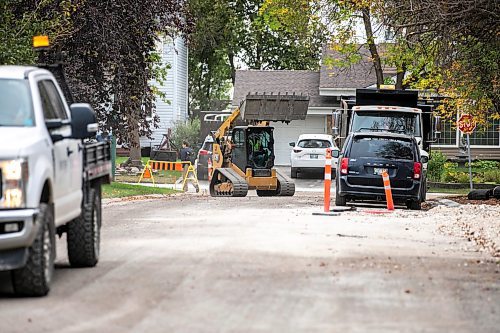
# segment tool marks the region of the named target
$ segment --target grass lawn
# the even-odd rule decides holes
[[[134,185],[119,183],[114,182],[114,183],[107,185],[103,185],[102,190],[102,198],[116,198],[132,196],[137,196],[151,194],[172,194],[180,192],[172,189]]]
[[[426,192],[431,193],[440,193],[455,194],[466,195],[469,193],[470,189],[468,188],[454,189],[440,188],[434,188],[432,187]]]

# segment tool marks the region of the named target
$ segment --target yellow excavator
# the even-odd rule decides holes
[[[309,101],[309,96],[296,95],[249,94],[241,104],[223,123],[213,135],[214,139],[213,150],[213,171],[210,183],[210,196],[241,197],[247,196],[248,190],[255,189],[258,196],[293,196],[295,192],[295,185],[290,178],[276,170],[274,163],[275,158],[274,147],[273,127],[269,126],[271,121],[289,122],[295,120],[302,120],[306,117]],[[247,126],[233,126],[239,116],[250,125]]]

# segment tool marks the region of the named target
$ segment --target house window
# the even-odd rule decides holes
[[[470,136],[470,144],[478,146],[500,146],[500,120],[490,120],[488,125],[483,127],[478,127]]]
[[[457,142],[457,132],[456,125],[454,121],[447,120],[443,120],[442,125],[441,135],[436,144],[439,145],[451,145],[456,146]]]

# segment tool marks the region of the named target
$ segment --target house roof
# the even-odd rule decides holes
[[[328,58],[341,60],[346,57],[338,51],[332,49],[329,45],[325,45],[323,49],[323,59],[320,74],[320,81],[319,85],[320,89],[329,88],[333,88],[342,89],[349,88],[353,89],[358,88],[365,88],[370,86],[376,84],[376,75],[369,50],[365,46],[360,46],[359,52],[362,57],[360,61],[346,68],[333,67],[325,65],[325,59]],[[386,66],[383,70],[384,72],[384,77],[390,77],[396,74],[395,68]],[[379,53],[383,53],[385,46],[382,44],[377,45]]]
[[[233,106],[238,106],[248,93],[261,93],[302,94],[310,97],[309,107],[330,107],[339,103],[334,98],[326,96],[319,96],[320,71],[295,70],[237,70],[236,74],[233,101]]]

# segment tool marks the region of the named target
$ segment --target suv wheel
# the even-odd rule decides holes
[[[91,188],[88,194],[88,201],[83,206],[81,215],[68,224],[67,240],[68,252],[68,257],[71,265],[77,267],[92,267],[96,265],[99,259],[100,245],[101,211],[101,198],[100,187]]]
[[[336,185],[335,196],[335,205],[338,206],[346,206],[346,197],[344,197],[340,196],[339,191],[339,185],[337,181]]]
[[[407,208],[411,210],[421,210],[421,201],[419,200],[409,200],[411,201],[407,202]]]
[[[297,178],[297,172],[298,174],[297,168],[291,167],[291,178]]]
[[[34,241],[28,251],[28,259],[26,265],[19,269],[12,271],[12,281],[14,290],[17,294],[27,296],[45,296],[49,291],[54,269],[54,262],[56,254],[55,245],[54,218],[51,204],[41,203],[39,209],[40,211],[36,219],[35,224],[40,225],[38,232]]]

